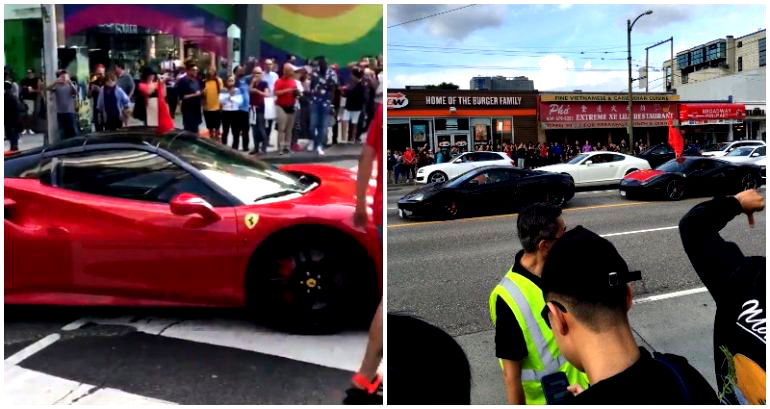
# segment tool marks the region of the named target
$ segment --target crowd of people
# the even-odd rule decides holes
[[[374,116],[375,109],[382,96],[381,78],[382,60],[365,57],[342,68],[320,56],[303,63],[295,56],[289,55],[281,65],[273,58],[249,58],[246,64],[239,64],[230,69],[223,58],[202,68],[192,59],[180,67],[164,64],[157,70],[145,64],[132,76],[121,61],[114,63],[109,73],[104,65],[98,63],[87,82],[80,82],[64,70],[58,70],[55,83],[47,85],[31,69],[18,85],[9,71],[5,69],[6,99],[13,96],[22,103],[6,105],[6,117],[18,118],[6,134],[16,149],[19,135],[32,134],[36,120],[46,120],[45,91],[54,92],[57,109],[57,121],[61,138],[68,138],[81,133],[108,131],[127,126],[131,117],[164,132],[174,128],[174,118],[180,114],[184,130],[203,135],[253,154],[266,153],[273,130],[277,131],[277,150],[282,154],[300,151],[299,139],[309,139],[307,150],[323,155],[323,149],[331,144],[360,142]],[[86,105],[90,106],[90,116],[82,120]]]
[[[558,142],[542,143],[523,143],[481,144],[476,146],[476,151],[486,151],[503,152],[512,160],[516,167],[530,169],[548,165],[568,162],[582,153],[600,151],[606,151],[637,155],[650,147],[643,142],[636,141],[631,150],[624,139],[618,144],[610,143],[605,145],[600,142],[593,144],[587,140],[582,145],[578,140],[571,144],[562,144]],[[414,150],[410,147],[403,151],[396,150],[387,152],[387,168],[389,176],[389,183],[409,182],[415,179],[416,169],[428,165],[448,162],[467,151],[464,147],[456,146],[439,148],[434,152],[426,144]]]

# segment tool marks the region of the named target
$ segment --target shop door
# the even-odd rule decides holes
[[[467,152],[469,149],[468,143],[469,137],[468,133],[436,133],[436,146],[440,148],[445,148],[450,149],[455,146],[459,148],[460,152]]]

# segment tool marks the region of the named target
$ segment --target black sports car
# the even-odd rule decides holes
[[[662,143],[660,144],[654,145],[638,154],[637,157],[647,160],[651,168],[653,169],[675,158],[675,152],[671,146],[667,143]],[[683,156],[701,156],[701,149],[696,145],[686,145],[683,150]]]
[[[747,189],[758,188],[763,182],[761,175],[761,169],[758,165],[733,163],[709,157],[684,157],[671,160],[653,170],[641,170],[633,172],[625,176],[620,185],[620,194],[628,198],[664,198],[670,200],[679,200],[685,197],[707,196],[722,194],[734,194]]]
[[[528,170],[499,166],[486,166],[471,170],[445,182],[430,184],[414,191],[401,198],[398,203],[399,216],[403,218],[415,217],[452,218],[477,214],[494,214],[514,211],[524,205],[536,202],[548,202],[561,206],[574,196],[574,180],[568,175],[535,170]]]

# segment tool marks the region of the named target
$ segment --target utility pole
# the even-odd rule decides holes
[[[671,60],[672,80],[673,78],[673,37],[659,42],[655,44],[645,48],[646,54],[645,66],[648,74],[649,70],[649,50],[655,47],[666,43],[667,42],[671,43]],[[649,92],[649,79],[646,83],[646,92]],[[646,75],[649,77],[649,74]]]
[[[57,59],[58,50],[56,32],[56,18],[55,5],[51,4],[41,4],[44,44],[43,43],[44,84],[40,91],[44,93],[47,110],[47,132],[44,136],[44,146],[59,141],[56,100],[54,93],[48,91],[46,88],[56,81]]]
[[[627,131],[629,138],[629,147],[633,148],[633,129],[632,86],[632,68],[631,45],[631,32],[634,25],[642,16],[652,14],[652,10],[649,10],[644,13],[636,17],[633,21],[627,19],[627,30],[628,52],[628,104],[627,108],[628,120]]]

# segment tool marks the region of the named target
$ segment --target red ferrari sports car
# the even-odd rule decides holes
[[[5,304],[135,306],[248,307],[254,316],[275,326],[302,331],[326,330],[370,319],[382,295],[381,244],[373,221],[364,230],[352,224],[355,202],[355,174],[346,169],[317,165],[295,165],[278,168],[221,145],[179,130],[159,137],[150,129],[142,128],[77,137],[46,147],[9,155],[5,159]]]

